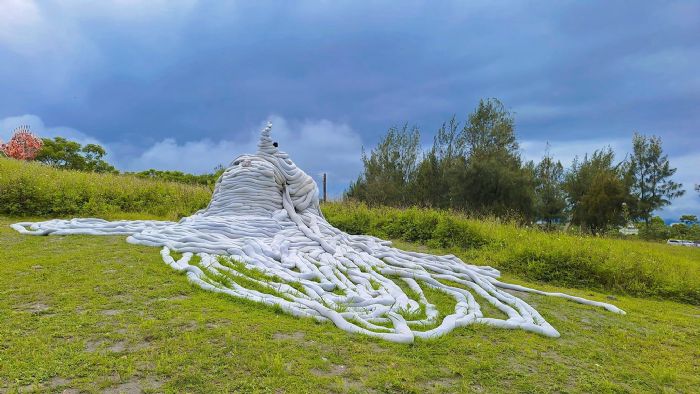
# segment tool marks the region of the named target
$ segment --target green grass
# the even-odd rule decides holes
[[[57,169],[35,162],[27,162],[0,157],[0,214],[15,215],[36,215],[56,217],[63,217],[72,215],[89,216],[125,213],[140,213],[157,217],[163,217],[173,220],[187,215],[206,206],[212,196],[209,187],[170,182],[142,179],[135,176],[90,173]]]
[[[680,247],[642,241],[607,238],[543,231],[493,219],[473,219],[458,213],[425,209],[369,208],[363,205],[344,203],[326,203],[322,208],[328,221],[341,229],[354,234],[368,234],[387,239],[395,239],[422,244],[429,248],[442,248],[460,257],[466,262],[492,266],[531,280],[584,289],[593,289],[621,294],[660,298],[700,305],[700,248]]]
[[[378,392],[382,393],[467,392],[690,392],[700,387],[700,307],[691,304],[619,295],[612,301],[598,291],[564,288],[506,275],[507,281],[614,303],[628,312],[626,317],[554,298],[532,295],[521,295],[563,334],[558,340],[529,333],[476,326],[461,328],[443,338],[403,346],[346,333],[330,325],[292,317],[261,305],[203,291],[164,264],[156,248],[127,244],[123,237],[86,236],[46,237],[23,236],[6,227],[11,222],[32,219],[0,217],[0,391],[60,392],[68,388],[91,392],[143,387],[147,392]],[[628,250],[650,247],[657,259],[686,261],[685,250],[631,243]],[[486,245],[461,252],[489,260],[500,252]],[[448,313],[450,299],[425,291],[442,313]],[[506,235],[498,232],[529,235],[528,231],[495,227],[489,242]],[[402,242],[401,247],[426,250],[425,246]],[[624,246],[614,245],[608,255],[620,252]],[[501,248],[525,248],[510,242]],[[138,216],[124,213],[120,218]]]

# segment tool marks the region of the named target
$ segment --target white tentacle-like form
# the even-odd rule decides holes
[[[272,143],[269,124],[262,132],[257,154],[241,156],[234,160],[219,179],[208,207],[178,222],[156,221],[106,221],[98,219],[53,220],[35,223],[28,222],[13,224],[12,228],[24,234],[41,235],[91,234],[98,235],[129,235],[126,241],[136,244],[162,247],[161,254],[164,262],[176,270],[185,272],[189,280],[205,289],[277,307],[292,315],[330,321],[342,330],[407,344],[417,338],[435,338],[468,324],[484,324],[502,328],[517,328],[556,338],[560,334],[529,304],[505,291],[507,289],[560,297],[624,314],[622,310],[612,305],[558,293],[549,293],[501,282],[498,271],[490,267],[469,265],[452,255],[438,256],[400,250],[392,247],[390,242],[366,235],[349,235],[335,228],[326,221],[319,208],[318,190],[314,181]],[[455,300],[455,308],[449,315],[441,316],[426,294],[425,289],[442,292]],[[501,319],[484,317],[475,295],[499,309],[507,318]],[[183,253],[176,261],[170,251]]]

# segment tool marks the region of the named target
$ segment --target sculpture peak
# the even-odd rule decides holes
[[[261,131],[258,146],[258,152],[264,153],[273,154],[277,152],[277,148],[270,137],[271,127],[272,129],[272,124],[269,120],[267,124]]]

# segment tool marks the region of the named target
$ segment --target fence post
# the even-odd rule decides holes
[[[327,200],[327,177],[325,171],[323,174],[323,202],[325,203]]]

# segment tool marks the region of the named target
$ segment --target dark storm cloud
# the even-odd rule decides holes
[[[673,156],[698,154],[700,114],[700,39],[700,5],[688,2],[376,2],[300,2],[201,3],[194,1],[36,3],[13,0],[3,3],[0,19],[0,119],[25,114],[38,115],[45,124],[68,126],[135,156],[169,138],[177,141],[224,140],[243,145],[249,143],[250,131],[273,113],[298,122],[328,120],[352,129],[366,146],[372,145],[387,127],[406,122],[422,126],[426,142],[440,123],[456,113],[463,120],[481,97],[497,97],[516,113],[519,138],[531,141],[628,141],[633,131],[661,135]]]
[[[2,51],[3,93],[0,103],[5,116],[24,112],[39,113],[48,121],[66,123],[110,141],[122,138],[198,137],[203,133],[214,138],[230,136],[232,124],[254,125],[271,112],[299,118],[329,118],[349,121],[369,139],[391,124],[409,121],[431,129],[452,113],[466,114],[480,97],[498,97],[519,113],[522,137],[536,137],[551,133],[580,137],[585,133],[627,132],[632,128],[668,128],[668,118],[686,119],[685,132],[697,121],[698,83],[693,67],[699,60],[700,21],[687,14],[699,10],[675,5],[654,6],[617,2],[532,5],[500,3],[464,6],[463,2],[439,5],[416,3],[361,5],[324,3],[212,6],[174,3],[187,10],[160,15],[160,11],[134,18],[53,5],[40,8],[47,23],[68,31],[58,38],[48,33],[37,43],[42,47],[30,58],[5,47]],[[70,46],[65,55],[50,47]],[[56,84],[55,73],[63,73],[63,80]]]

